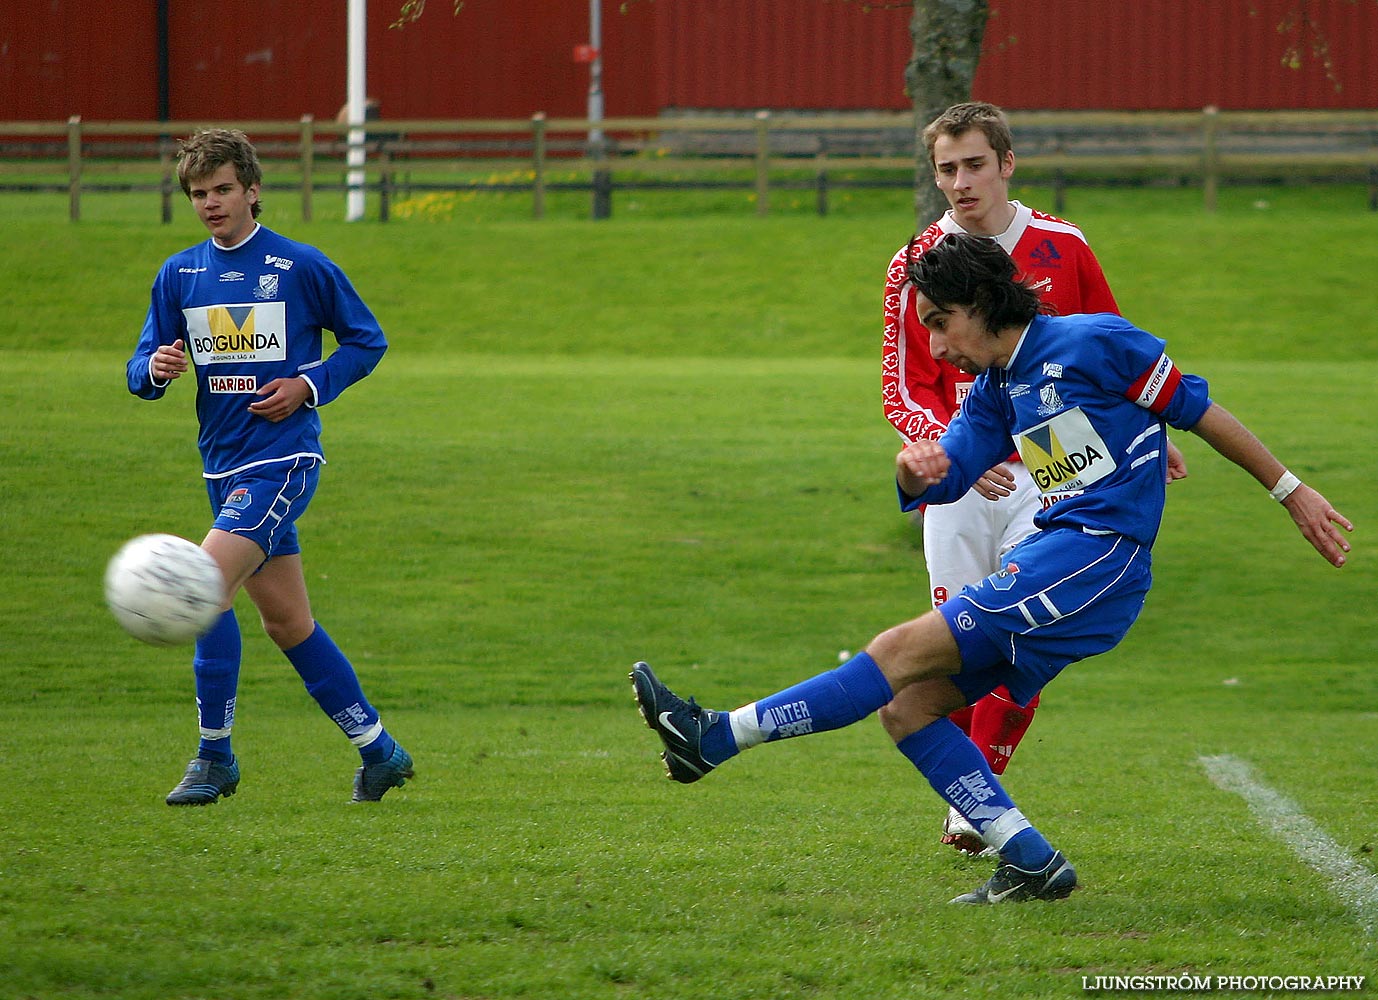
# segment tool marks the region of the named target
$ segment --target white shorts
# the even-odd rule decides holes
[[[1009,496],[995,501],[987,500],[972,488],[955,503],[926,506],[923,515],[923,542],[933,607],[938,607],[954,596],[966,585],[976,583],[1003,568],[1003,558],[1016,544],[1035,530],[1033,520],[1041,505],[1040,494],[1022,461],[1003,462],[1011,471],[1016,481],[1015,491]]]

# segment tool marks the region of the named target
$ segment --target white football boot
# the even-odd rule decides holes
[[[985,844],[976,830],[955,808],[950,807],[943,825],[942,844],[950,846],[963,853],[975,857],[991,857],[997,854],[995,849]]]

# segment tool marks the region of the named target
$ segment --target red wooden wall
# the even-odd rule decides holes
[[[1378,108],[1378,1],[1353,0],[991,0],[992,12],[974,94],[1014,109],[1159,109]],[[863,0],[603,0],[605,112],[610,116],[655,114],[666,109],[903,109],[903,66],[909,55],[908,9],[869,8]],[[589,73],[571,57],[575,45],[587,40],[587,0],[469,0],[452,16],[452,0],[432,0],[421,22],[391,31],[401,0],[370,0],[368,86],[385,118],[583,116]],[[304,113],[332,119],[345,100],[345,0],[309,5],[287,0],[225,0],[208,5],[172,1],[170,7],[170,117],[177,119],[293,119]],[[158,113],[155,0],[7,0],[0,8],[0,119],[154,119]],[[1318,30],[1278,30],[1298,11],[1314,16]],[[1299,42],[1304,59],[1300,69],[1282,65],[1287,45]],[[1311,51],[1317,37],[1330,47],[1322,56]]]
[[[655,97],[659,108],[697,108],[902,109],[910,106],[904,92],[904,68],[911,52],[908,9],[865,9],[861,3],[832,0],[777,0],[769,3],[726,0],[655,0]],[[760,9],[769,7],[775,13],[764,17]]]
[[[1016,109],[1197,109],[1212,104],[1227,110],[1378,108],[1378,4],[1370,0],[1061,0],[1051,4],[1018,0],[991,0],[996,15],[989,22],[975,88],[979,96]],[[1304,10],[1316,19],[1320,32],[1280,31],[1291,15]],[[1295,69],[1282,65],[1289,42],[1302,42],[1303,63]],[[1310,51],[1317,37],[1327,42],[1335,80],[1328,78],[1323,59]]]
[[[0,6],[0,120],[63,120],[73,113],[105,119],[149,119],[157,116],[156,33],[155,5],[151,3],[122,3],[117,0],[94,0],[84,4],[74,0],[5,0]]]

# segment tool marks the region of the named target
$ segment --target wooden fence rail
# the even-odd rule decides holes
[[[756,213],[768,215],[773,189],[812,187],[820,214],[827,213],[829,191],[840,186],[912,186],[915,174],[913,117],[906,113],[830,114],[762,113],[751,115],[711,114],[601,120],[550,118],[538,113],[528,119],[371,121],[364,126],[365,188],[378,196],[379,217],[387,221],[397,196],[417,190],[530,191],[533,217],[543,218],[550,189],[590,191],[595,219],[610,214],[614,190],[670,187],[732,187],[754,191]],[[1060,212],[1065,190],[1074,185],[1172,179],[1201,185],[1204,209],[1214,211],[1219,185],[1239,180],[1365,183],[1369,210],[1378,210],[1378,112],[1221,112],[1208,107],[1200,112],[1012,112],[1021,180],[1050,182]],[[79,221],[83,196],[91,192],[158,190],[164,222],[170,221],[178,187],[174,173],[176,139],[207,123],[192,121],[144,122],[85,122],[76,116],[65,122],[0,122],[0,191],[68,192],[70,219]],[[298,120],[222,122],[251,134],[262,156],[290,179],[273,183],[299,191],[303,219],[310,221],[317,191],[346,189],[343,167],[351,139],[350,125],[304,117]],[[556,165],[571,172],[574,180],[551,181]]]

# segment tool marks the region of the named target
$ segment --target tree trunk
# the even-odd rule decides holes
[[[914,0],[910,28],[913,44],[911,58],[905,70],[906,88],[914,107],[916,144],[915,203],[916,231],[922,231],[948,208],[945,198],[936,187],[925,147],[919,135],[925,125],[951,105],[970,100],[988,15],[988,0]]]

